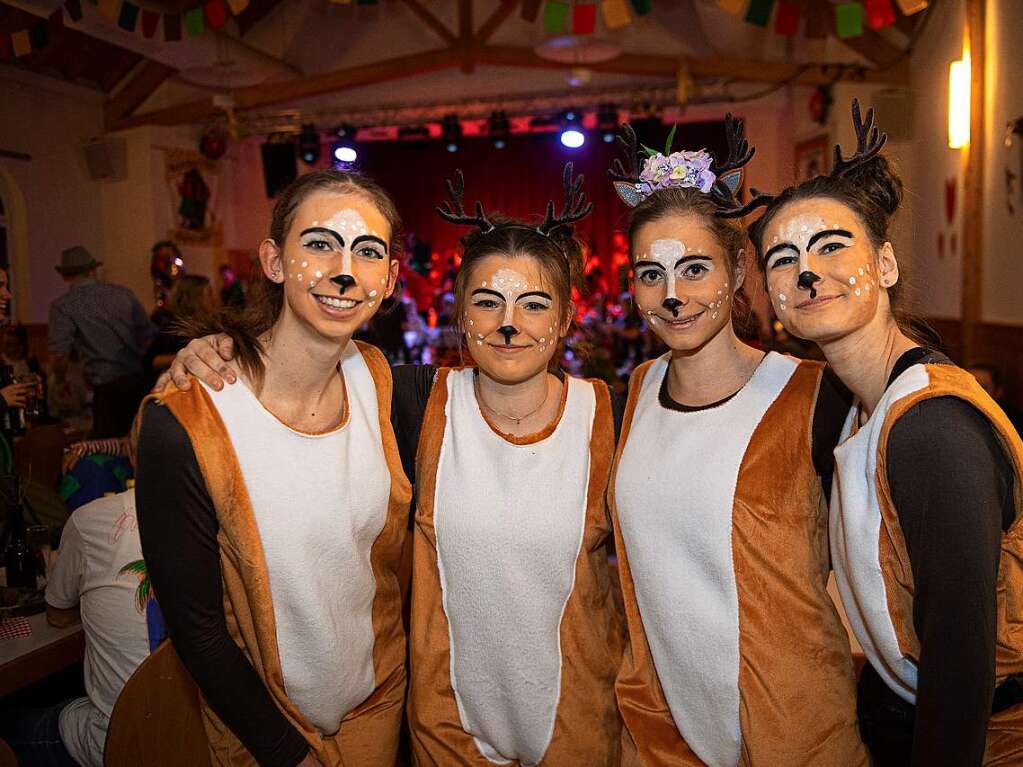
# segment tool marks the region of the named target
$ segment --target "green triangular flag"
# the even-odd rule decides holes
[[[771,13],[773,8],[774,0],[752,0],[746,14],[745,21],[751,24],[762,27],[766,27],[770,19]]]
[[[566,32],[569,10],[569,4],[560,0],[547,0],[544,10],[543,23],[545,33],[553,34],[559,34]]]
[[[204,31],[204,22],[203,9],[200,7],[183,13],[185,27],[189,36],[194,37],[198,37],[202,35]]]
[[[863,32],[863,5],[859,2],[851,2],[835,6],[836,30],[837,36],[843,39],[861,36]]]
[[[630,4],[632,5],[633,9],[637,16],[643,16],[649,13],[652,7],[652,0],[630,0]]]

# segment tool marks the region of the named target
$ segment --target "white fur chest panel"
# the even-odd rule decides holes
[[[836,465],[829,518],[829,537],[836,583],[852,629],[871,664],[890,688],[908,702],[915,703],[917,672],[915,664],[901,652],[888,608],[887,595],[879,559],[879,539],[882,518],[877,494],[876,472],[879,439],[889,409],[898,400],[928,386],[929,376],[925,365],[913,365],[901,374],[886,391],[868,421],[853,434],[858,408],[851,409],[835,452]]]
[[[799,363],[774,352],[765,358],[743,390],[718,407],[689,412],[668,411],[657,398],[668,364],[666,356],[655,362],[645,374],[615,479],[615,501],[639,609],[657,673],[678,730],[701,760],[712,767],[734,767],[740,758],[741,744],[739,709],[739,607],[732,551],[733,512],[738,473],[749,444],[762,418],[786,385]]]
[[[387,519],[391,478],[382,447],[375,384],[357,345],[350,343],[342,359],[350,416],[343,428],[321,435],[306,435],[290,429],[268,412],[242,383],[209,392],[230,435],[260,533],[271,589],[285,690],[303,714],[324,734],[336,732],[342,718],[374,690],[372,606],[377,588],[370,561],[371,550]]]
[[[444,438],[438,462],[434,511],[439,571],[449,631],[452,684],[461,721],[484,757],[497,764],[518,760],[523,765],[539,764],[552,738],[560,691],[561,667],[560,626],[565,607],[574,585],[575,571],[585,526],[590,459],[589,446],[596,401],[592,384],[569,378],[565,410],[553,433],[539,442],[516,446],[497,435],[481,416],[473,388],[473,371],[465,370],[449,374]]]

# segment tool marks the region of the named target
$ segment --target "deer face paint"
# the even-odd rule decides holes
[[[697,348],[721,331],[730,321],[733,293],[736,288],[729,277],[725,252],[714,235],[699,217],[687,214],[668,216],[645,224],[634,237],[636,250],[633,254],[633,292],[637,306],[656,334],[673,350],[685,350]]]
[[[562,307],[558,297],[553,295],[539,263],[531,257],[511,257],[495,254],[478,261],[474,266],[467,287],[468,294],[461,303],[464,307],[463,326],[471,355],[485,374],[504,383],[514,383],[525,380],[546,369],[558,346],[561,334]]]
[[[790,333],[805,339],[823,342],[845,334],[867,323],[877,311],[881,291],[878,284],[877,259],[868,235],[857,214],[841,202],[828,198],[817,198],[789,203],[773,217],[763,236],[764,259],[767,285],[774,311]]]
[[[309,196],[296,210],[282,253],[286,306],[298,317],[327,336],[349,336],[379,309],[381,285],[390,295],[399,263],[389,258],[390,225],[375,205],[360,195],[320,192]]]

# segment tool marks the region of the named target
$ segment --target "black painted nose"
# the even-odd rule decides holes
[[[506,325],[499,328],[498,332],[504,336],[505,342],[506,345],[510,345],[513,337],[520,332],[514,326]]]
[[[808,270],[801,272],[798,278],[797,285],[800,289],[810,289],[810,298],[814,299],[816,295],[815,283],[821,281],[822,277],[811,271]]]
[[[672,312],[673,316],[678,317],[678,309],[684,305],[682,301],[673,297],[665,299],[662,303],[662,306]]]
[[[343,274],[330,278],[330,281],[340,286],[340,293],[343,295],[346,290],[354,285],[356,281],[352,275],[346,274]]]

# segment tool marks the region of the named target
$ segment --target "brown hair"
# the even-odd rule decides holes
[[[480,260],[494,254],[531,257],[537,261],[544,275],[550,282],[554,295],[559,301],[563,321],[571,316],[572,288],[582,289],[583,250],[568,226],[560,227],[550,235],[542,235],[534,226],[498,213],[488,215],[495,228],[485,233],[479,230],[473,230],[461,239],[463,250],[461,265],[455,280],[455,293],[456,311],[459,318],[464,316],[473,270]]]
[[[234,342],[236,358],[256,387],[261,386],[264,370],[262,357],[265,351],[259,338],[277,322],[284,305],[284,286],[267,278],[260,267],[255,265],[244,311],[223,310],[188,323],[188,332],[194,337],[213,334],[226,333]],[[326,192],[360,195],[374,204],[390,226],[389,259],[397,258],[400,254],[402,239],[401,220],[392,198],[380,185],[363,175],[326,169],[311,172],[300,177],[286,187],[275,202],[268,236],[282,251],[297,210],[303,202],[315,193]]]
[[[175,282],[168,301],[168,307],[180,320],[200,313],[210,307],[203,307],[203,293],[210,289],[210,281],[206,276],[186,274],[180,276]]]
[[[713,198],[697,189],[685,187],[656,190],[633,209],[629,220],[628,233],[630,260],[634,260],[635,244],[640,229],[647,224],[674,215],[682,216],[691,215],[699,217],[707,229],[713,234],[727,256],[725,262],[730,284],[734,285],[739,267],[740,254],[747,239],[746,231],[741,223],[733,219],[725,219],[716,215],[720,208]],[[734,293],[732,304],[732,322],[740,332],[747,332],[752,319],[752,306],[741,285]]]
[[[787,203],[822,197],[840,202],[854,212],[864,227],[875,251],[888,241],[890,224],[902,201],[904,190],[902,180],[883,156],[877,155],[840,176],[819,176],[789,188],[772,200],[761,217],[750,226],[750,237],[755,247],[758,267],[766,274],[765,251],[763,247],[763,238],[768,225]],[[896,284],[886,289],[893,317],[902,332],[916,343],[930,349],[940,349],[942,345],[940,337],[924,320],[907,308],[906,287],[908,282],[904,265],[899,263],[900,278]]]

